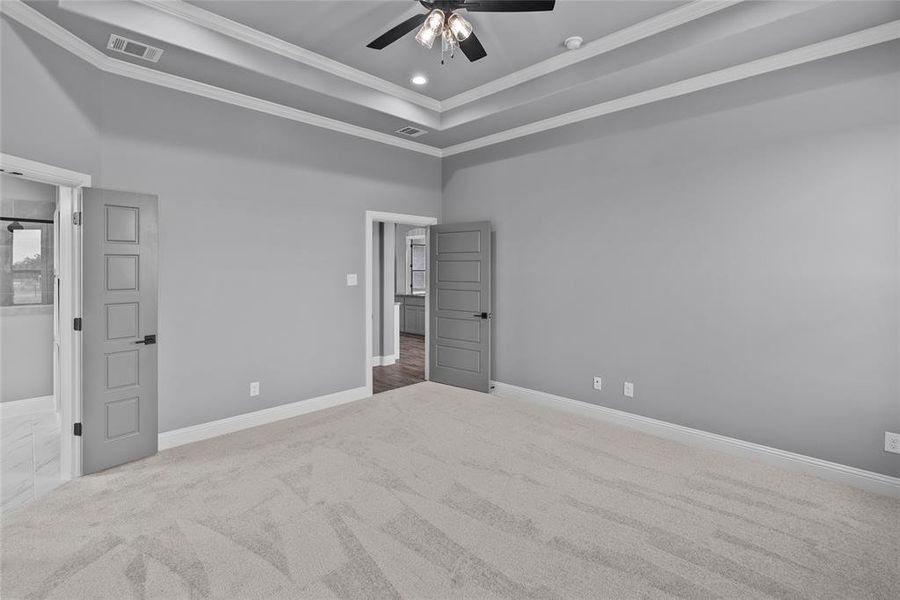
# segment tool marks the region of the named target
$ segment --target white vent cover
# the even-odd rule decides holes
[[[409,137],[417,137],[425,134],[428,131],[417,128],[413,126],[406,126],[396,131],[396,133]]]
[[[157,62],[163,53],[162,49],[154,47],[122,37],[116,34],[111,34],[108,43],[107,48],[111,50],[153,62]]]

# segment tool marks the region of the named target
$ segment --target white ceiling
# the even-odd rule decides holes
[[[566,51],[562,41],[576,34],[590,41],[669,10],[686,2],[668,1],[613,1],[559,0],[552,12],[520,13],[464,13],[489,55],[473,64],[460,55],[442,65],[439,43],[430,51],[415,43],[414,31],[381,51],[365,47],[367,43],[412,15],[427,12],[418,2],[411,0],[290,1],[286,0],[190,0],[192,4],[400,85],[442,100]],[[411,85],[410,77],[416,73],[425,74],[430,80],[425,87]]]
[[[473,64],[460,55],[441,67],[439,50],[426,51],[409,35],[380,52],[364,46],[393,25],[424,9],[412,0],[280,0],[41,0],[2,0],[3,13],[107,71],[195,93],[258,110],[439,156],[463,151],[719,85],[791,67],[875,45],[900,59],[900,2],[805,0],[682,2],[560,0],[552,13],[512,14],[469,14],[489,56]],[[105,49],[111,32],[165,49],[161,60],[153,64]],[[428,132],[410,141],[393,132],[411,123]],[[582,35],[586,45],[572,53],[561,44],[570,35]],[[428,75],[428,86],[415,87],[408,80],[414,72]]]

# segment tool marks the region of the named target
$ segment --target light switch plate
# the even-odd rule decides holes
[[[624,396],[630,398],[634,398],[634,384],[630,382],[624,382]]]
[[[347,274],[346,277],[346,285],[349,286],[357,286],[358,282],[358,279],[357,274]]]

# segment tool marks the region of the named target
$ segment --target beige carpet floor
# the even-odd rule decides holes
[[[423,382],[344,406],[166,451],[156,456],[66,484],[49,495],[2,517],[2,598],[292,598],[616,598],[716,598],[897,599],[900,595],[900,501],[517,401]]]

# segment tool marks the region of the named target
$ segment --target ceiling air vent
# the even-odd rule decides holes
[[[406,126],[396,131],[396,133],[409,137],[417,137],[425,134],[428,131],[411,126]]]
[[[111,34],[109,40],[107,47],[108,49],[152,62],[157,62],[162,54],[164,50],[154,47],[122,37],[116,34]]]

